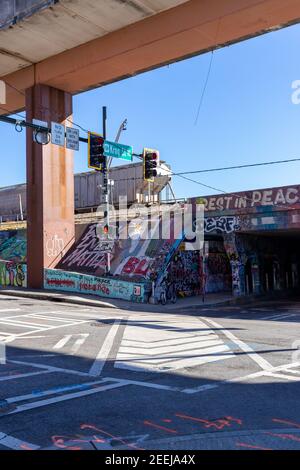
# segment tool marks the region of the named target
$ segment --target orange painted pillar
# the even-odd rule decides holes
[[[43,145],[33,142],[33,132],[31,128],[27,128],[26,143],[27,181],[27,282],[28,288],[43,288],[44,280],[44,268],[51,268],[55,267],[69,247],[73,244],[75,231],[74,220],[74,187],[73,152],[63,147],[51,144]],[[48,122],[48,127],[51,127],[51,121],[70,125],[65,119],[72,117],[72,97],[69,93],[44,85],[36,85],[26,90],[26,120],[30,122],[33,118]]]

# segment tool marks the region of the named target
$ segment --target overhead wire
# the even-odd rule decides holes
[[[214,191],[216,191],[225,195],[228,194],[239,198],[242,196],[239,194],[233,193],[204,183],[200,181],[190,178],[184,175],[230,170],[262,166],[279,164],[295,162],[300,161],[300,158],[293,158],[295,159],[279,160],[280,161],[262,162],[253,164],[249,164],[225,167],[206,169],[189,171],[181,172],[172,172],[170,169],[169,176],[175,176],[180,177],[188,181]],[[196,118],[195,123],[196,125],[199,115],[203,102],[205,93],[208,83],[212,66],[214,50],[212,50],[208,71],[201,97],[198,109]],[[64,118],[69,122],[78,127],[85,132],[88,133],[89,131],[79,124],[69,118]],[[4,110],[9,114],[19,116],[24,120],[24,116],[18,113],[12,113],[7,109],[0,105],[0,109]],[[9,83],[5,82],[7,85],[25,97],[25,93]],[[124,181],[144,179],[145,178],[123,178],[116,181]],[[50,108],[40,104],[39,108],[51,111]],[[136,157],[142,158],[141,155],[135,154]],[[244,199],[248,199],[245,196]]]

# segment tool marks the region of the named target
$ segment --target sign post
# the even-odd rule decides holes
[[[103,135],[104,141],[103,146],[104,150],[103,155],[103,166],[102,170],[103,174],[103,189],[104,197],[106,208],[104,215],[105,223],[109,230],[109,183],[108,178],[107,155],[105,151],[106,140],[106,127],[107,113],[107,109],[105,105],[102,109],[103,123]],[[110,251],[107,251],[107,265],[106,269],[108,275],[111,269],[110,264],[111,259],[110,255]]]

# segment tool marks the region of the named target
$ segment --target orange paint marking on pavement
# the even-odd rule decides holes
[[[167,428],[163,426],[158,425],[149,421],[145,420],[144,423],[144,425],[151,426],[164,431],[169,433],[176,434],[178,433],[178,431],[173,429]]]
[[[295,428],[300,428],[300,424],[298,423],[297,423],[287,420],[275,418],[273,418],[272,421],[275,422],[281,423],[283,424],[287,424],[297,427]]]
[[[266,448],[259,446],[251,445],[246,443],[240,442],[236,442],[236,446],[243,447],[251,449],[263,450],[267,451],[265,450],[274,450],[270,448]]]
[[[205,420],[207,419],[198,418],[181,414],[177,413],[174,415],[180,418],[198,422],[203,423],[205,428],[209,428],[212,427],[218,430],[221,430],[226,426],[230,427],[232,425],[231,421],[235,421],[239,424],[241,425],[242,421],[238,419],[230,417],[221,418],[217,420],[213,421]]]
[[[300,437],[295,436],[291,434],[285,434],[287,433],[282,434],[278,433],[267,432],[264,434],[272,435],[270,436],[278,437],[282,439],[291,440],[295,441],[300,442]]]
[[[21,444],[20,447],[21,448],[24,450],[35,450],[29,446],[30,445],[25,444]]]
[[[96,427],[96,426],[88,424],[83,424],[79,427],[82,429],[92,429],[97,431],[101,433],[99,434],[104,434],[110,437],[111,439],[116,440],[120,442],[126,446],[138,450],[145,450],[145,449],[138,447],[134,444],[130,444],[125,441],[121,438],[113,435],[110,433]]]

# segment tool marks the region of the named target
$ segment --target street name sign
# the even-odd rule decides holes
[[[133,157],[133,150],[131,146],[129,146],[105,140],[104,143],[104,154],[106,157],[110,157],[122,159],[132,161]]]

